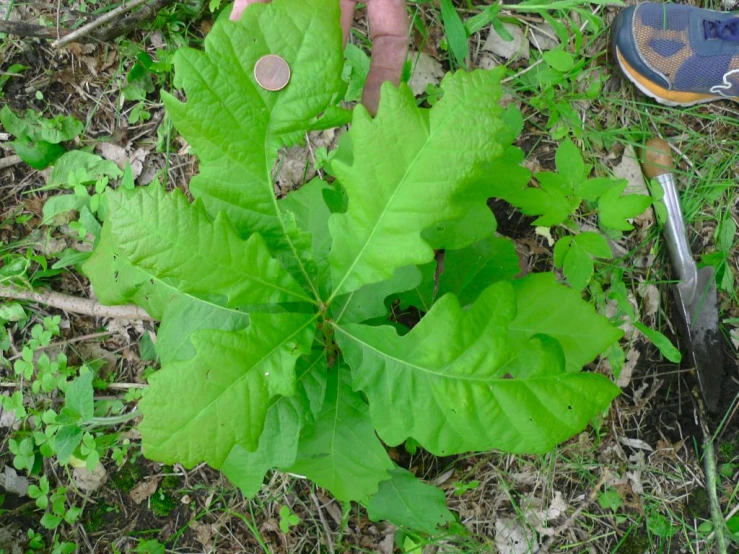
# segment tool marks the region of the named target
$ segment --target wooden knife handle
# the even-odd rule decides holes
[[[646,142],[644,150],[643,169],[647,177],[651,179],[671,172],[674,166],[670,149],[668,144],[665,140],[658,138],[653,138]]]

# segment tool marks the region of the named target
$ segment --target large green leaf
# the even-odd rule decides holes
[[[246,241],[242,240],[224,216],[220,213],[213,222],[199,204],[190,204],[180,191],[167,194],[159,187],[153,187],[115,193],[108,199],[109,215],[106,224],[110,226],[118,249],[134,266],[174,287],[180,292],[209,300],[227,308],[246,308],[283,302],[312,301],[302,288],[271,255],[260,235],[254,233]]]
[[[394,467],[383,446],[375,434],[367,405],[358,394],[352,391],[349,370],[340,364],[329,372],[325,406],[315,422],[307,425],[301,433],[298,458],[295,464],[289,468],[289,472],[305,475],[318,485],[326,488],[341,501],[363,500],[377,491],[379,483],[387,479],[387,472]]]
[[[163,93],[164,102],[176,128],[194,148],[200,160],[201,173],[191,181],[190,188],[194,196],[201,198],[211,215],[224,210],[243,237],[260,231],[273,252],[285,251],[294,255],[297,269],[307,277],[308,272],[297,259],[299,250],[293,242],[295,229],[283,220],[275,198],[271,174],[279,147],[299,141],[312,124],[310,120],[341,99],[344,84],[341,79],[343,63],[338,3],[330,0],[282,0],[276,3],[252,5],[236,23],[221,17],[205,39],[205,52],[187,48],[177,50],[174,63],[177,86],[184,88],[188,101],[182,104],[169,94]],[[291,68],[290,82],[282,91],[270,92],[260,87],[253,76],[256,61],[268,54],[281,56]]]
[[[310,357],[301,357],[296,364],[297,391],[295,396],[284,396],[274,399],[268,411],[263,432],[259,440],[258,448],[252,453],[239,445],[235,445],[224,462],[220,469],[234,485],[238,486],[246,497],[252,497],[258,492],[262,485],[266,472],[273,467],[284,468],[294,463],[297,455],[300,432],[307,421],[312,421],[320,412],[325,394],[326,384],[326,361],[325,352],[313,352]]]
[[[354,387],[367,395],[373,422],[381,438],[390,445],[396,445],[411,437],[435,455],[448,455],[473,450],[499,449],[512,452],[545,452],[561,441],[582,430],[593,415],[607,407],[617,389],[600,375],[566,373],[562,364],[552,364],[553,356],[540,356],[538,367],[526,368],[526,375],[510,374],[511,364],[505,365],[519,353],[510,349],[507,329],[516,316],[516,299],[511,283],[501,282],[487,288],[469,310],[463,311],[454,295],[443,296],[409,334],[399,337],[391,327],[370,327],[357,324],[336,326],[338,342],[352,370]]]
[[[139,405],[144,417],[140,426],[145,454],[152,459],[168,463],[180,462],[189,468],[203,460],[213,467],[219,467],[236,444],[253,452],[257,447],[271,399],[278,395],[293,396],[296,390],[295,364],[300,355],[308,353],[315,333],[315,316],[296,314],[257,314],[251,315],[251,325],[244,331],[201,331],[191,336],[197,355],[186,361],[172,364],[151,376],[149,389]]]
[[[209,298],[198,298],[181,292],[173,285],[159,279],[132,265],[117,248],[111,226],[104,225],[99,243],[83,268],[85,274],[90,278],[99,301],[106,305],[134,303],[145,309],[150,316],[162,322],[158,332],[156,349],[163,366],[174,361],[186,360],[196,354],[190,340],[190,335],[197,330],[209,329],[236,330],[245,328],[249,321],[248,315],[242,311],[221,306]]]
[[[367,507],[369,517],[374,521],[387,520],[397,526],[430,534],[438,533],[440,527],[454,520],[454,516],[447,508],[443,491],[436,487],[424,483],[415,478],[413,474],[403,469],[395,467],[390,473],[391,478],[380,483],[378,492],[370,498]]]
[[[510,324],[509,340],[518,349],[529,339],[538,334],[544,334],[556,338],[564,352],[567,372],[576,372],[615,342],[622,336],[623,332],[611,325],[606,318],[597,315],[593,306],[582,300],[580,293],[557,283],[554,275],[550,273],[529,274],[526,278],[514,282],[518,309],[515,320]]]
[[[479,163],[498,157],[503,150],[496,137],[505,128],[499,117],[502,111],[498,104],[501,92],[499,81],[502,74],[496,70],[448,75],[442,83],[444,97],[429,110],[418,108],[412,92],[405,84],[397,88],[385,83],[377,115],[374,119],[361,107],[356,108],[353,124],[347,135],[353,146],[352,160],[333,160],[332,169],[350,198],[347,212],[332,215],[328,222],[334,243],[329,256],[335,295],[348,293],[367,284],[390,278],[398,267],[428,263],[434,258],[433,248],[422,236],[422,231],[438,223],[463,219],[474,204],[465,195],[466,187],[480,178]]]

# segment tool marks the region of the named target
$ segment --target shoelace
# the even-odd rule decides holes
[[[704,30],[706,39],[720,39],[735,42],[739,42],[739,17],[721,21],[711,20],[704,20]]]

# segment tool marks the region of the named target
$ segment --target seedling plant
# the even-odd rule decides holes
[[[512,242],[495,234],[495,221],[486,203],[489,197],[504,198],[555,225],[568,219],[584,199],[608,207],[600,223],[618,231],[649,202],[621,195],[623,188],[588,179],[588,170],[566,142],[558,153],[558,173],[537,175],[538,187],[528,186],[532,174],[521,165],[523,153],[512,145],[523,127],[519,112],[499,107],[501,70],[447,74],[433,107],[419,107],[407,85],[385,85],[376,118],[360,106],[351,111],[338,106],[346,91],[338,6],[323,0],[284,0],[250,7],[238,23],[220,19],[205,41],[205,50],[181,49],[174,58],[175,84],[184,90],[186,102],[164,93],[168,115],[200,159],[200,173],[191,180],[192,204],[180,191],[166,192],[158,186],[103,193],[105,221],[95,251],[83,268],[104,303],[137,303],[161,322],[156,347],[162,365],[140,403],[143,453],[153,460],[190,467],[203,462],[219,469],[248,496],[258,493],[266,473],[273,468],[304,476],[345,502],[363,502],[373,520],[385,519],[414,531],[433,534],[453,520],[440,490],[422,483],[391,460],[385,449],[408,441],[440,456],[495,449],[516,453],[543,453],[579,431],[606,409],[619,390],[604,376],[581,370],[620,338],[622,332],[552,273],[523,275]],[[349,123],[350,128],[324,160],[326,179],[317,178],[279,199],[275,194],[272,171],[280,148],[298,142],[310,131]],[[590,278],[589,256],[607,257],[603,238],[570,240],[558,254],[569,281],[580,290]],[[276,94],[259,88],[253,77],[254,62],[268,53],[281,55],[293,70],[289,86]],[[412,322],[395,319],[391,306],[415,306],[418,317]]]
[[[51,481],[45,470],[45,461],[54,460],[71,472],[75,468],[86,468],[91,474],[100,464],[101,458],[109,453],[120,466],[127,456],[128,444],[115,433],[108,432],[111,426],[127,421],[131,416],[121,415],[123,402],[95,401],[93,384],[96,365],[95,361],[78,367],[69,365],[64,353],[49,354],[55,350],[53,341],[60,335],[61,316],[47,316],[37,323],[31,322],[22,305],[11,303],[0,307],[0,323],[3,327],[5,340],[0,341],[1,363],[12,370],[17,379],[17,388],[10,394],[0,396],[0,408],[14,416],[13,430],[8,439],[8,449],[12,457],[13,469],[34,479],[27,493],[42,514],[38,523],[45,529],[52,530],[77,524],[82,514],[82,507],[77,503],[70,489],[58,475]],[[29,530],[29,547],[42,551],[47,548],[41,536]],[[75,551],[76,546],[71,542],[55,541],[50,551],[57,553]],[[23,344],[12,345],[8,339],[11,333],[23,337]]]

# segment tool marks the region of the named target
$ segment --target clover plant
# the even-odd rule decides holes
[[[178,190],[167,192],[156,186],[106,193],[107,215],[95,252],[85,267],[99,298],[108,304],[135,302],[161,322],[156,347],[162,364],[141,401],[143,453],[153,460],[192,467],[203,462],[219,469],[248,496],[255,495],[272,467],[308,478],[343,501],[363,501],[371,516],[431,534],[452,520],[441,491],[420,482],[390,459],[386,449],[410,440],[437,456],[495,449],[516,453],[542,453],[584,429],[591,418],[605,410],[619,391],[605,376],[581,371],[622,335],[574,290],[559,283],[553,273],[519,276],[518,258],[510,240],[495,236],[495,220],[485,201],[502,186],[524,187],[531,176],[519,163],[523,156],[512,144],[521,128],[520,114],[500,108],[500,70],[450,73],[441,83],[441,97],[431,108],[419,107],[408,86],[385,85],[375,118],[359,105],[351,111],[337,107],[345,92],[338,3],[330,0],[285,0],[250,7],[240,21],[219,20],[205,41],[204,51],[181,49],[175,57],[176,86],[184,90],[186,101],[164,94],[169,117],[200,159],[200,173],[188,184],[194,203]],[[352,124],[328,158],[327,179],[317,178],[280,199],[274,194],[273,171],[280,147],[298,143],[308,131],[333,126],[350,117]],[[252,73],[256,60],[273,53],[288,61],[293,73],[288,87],[276,93],[259,88]],[[389,305],[422,299],[419,320],[411,329],[391,316]],[[440,250],[447,252],[443,272],[432,267]]]

